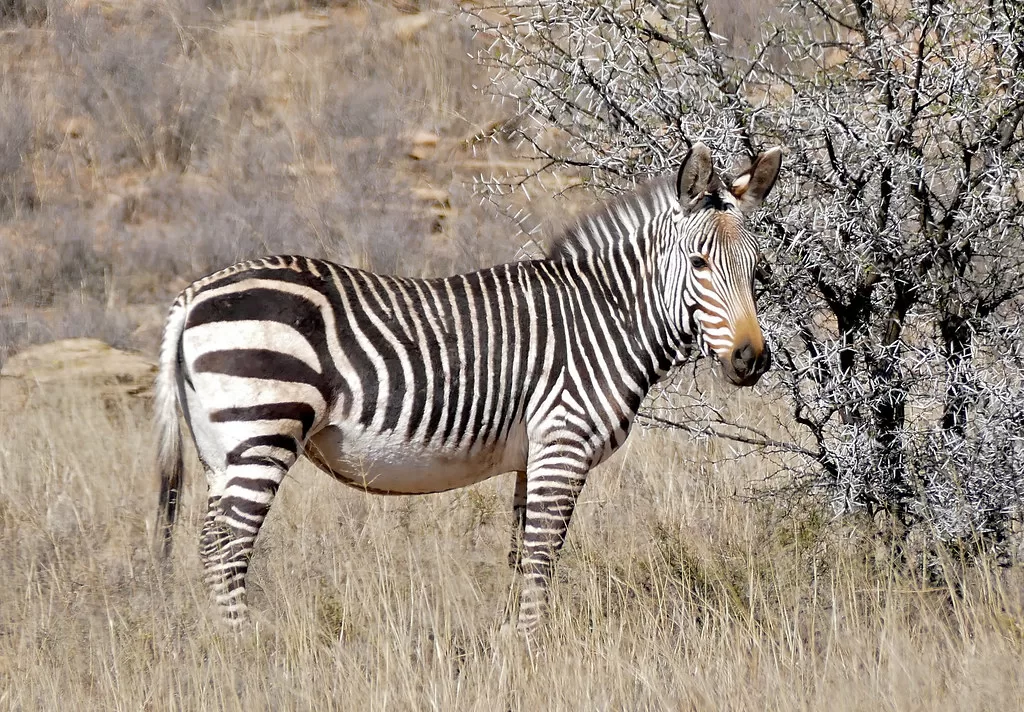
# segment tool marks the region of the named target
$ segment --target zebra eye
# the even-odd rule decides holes
[[[693,268],[699,270],[707,268],[708,264],[704,257],[699,254],[695,253],[690,256],[690,262]]]

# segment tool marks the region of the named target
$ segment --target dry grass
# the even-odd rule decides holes
[[[196,545],[203,483],[191,481],[173,560],[165,571],[153,563],[147,545],[156,492],[150,465],[153,444],[139,406],[107,409],[83,394],[0,421],[0,709],[55,709],[73,700],[80,709],[739,709],[1016,709],[1024,703],[1019,661],[1024,650],[1024,614],[1020,606],[1021,575],[975,569],[953,588],[923,584],[914,574],[898,574],[852,530],[840,538],[811,513],[784,513],[735,494],[761,474],[755,461],[730,459],[721,445],[693,443],[657,433],[636,433],[623,452],[596,472],[586,488],[559,571],[552,618],[532,658],[498,631],[512,578],[505,564],[511,482],[501,479],[445,496],[378,498],[345,488],[303,463],[285,483],[262,535],[251,576],[259,624],[237,638],[217,627],[201,586]],[[744,408],[748,396],[738,393],[729,399]]]

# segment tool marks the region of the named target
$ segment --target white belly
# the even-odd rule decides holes
[[[344,483],[373,492],[385,494],[420,494],[444,491],[470,485],[502,473],[526,469],[527,455],[525,428],[515,428],[506,442],[469,453],[464,453],[425,448],[408,442],[394,433],[381,435],[369,433],[360,428],[343,425],[328,427],[311,436],[307,441],[306,454],[309,459]]]

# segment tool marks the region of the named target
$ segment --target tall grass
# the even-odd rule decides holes
[[[817,515],[788,513],[740,495],[762,475],[756,464],[660,433],[635,433],[621,454],[594,473],[584,493],[558,573],[551,619],[530,652],[499,631],[513,578],[505,564],[511,482],[501,479],[451,494],[388,499],[345,488],[303,462],[283,485],[258,545],[251,577],[256,623],[238,637],[217,626],[201,583],[196,543],[205,485],[192,477],[171,563],[165,568],[154,562],[147,545],[155,502],[151,439],[140,406],[107,407],[87,394],[63,394],[57,400],[0,420],[0,708],[52,710],[72,700],[82,709],[709,709],[1016,709],[1024,702],[1024,627],[1020,573],[980,567],[958,581],[940,585],[896,567],[853,529],[840,536]],[[749,395],[730,396],[738,408],[752,405]]]

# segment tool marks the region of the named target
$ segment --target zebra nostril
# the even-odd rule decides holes
[[[745,375],[751,372],[757,364],[758,356],[750,342],[746,342],[734,350],[732,361],[733,368],[738,374]]]

